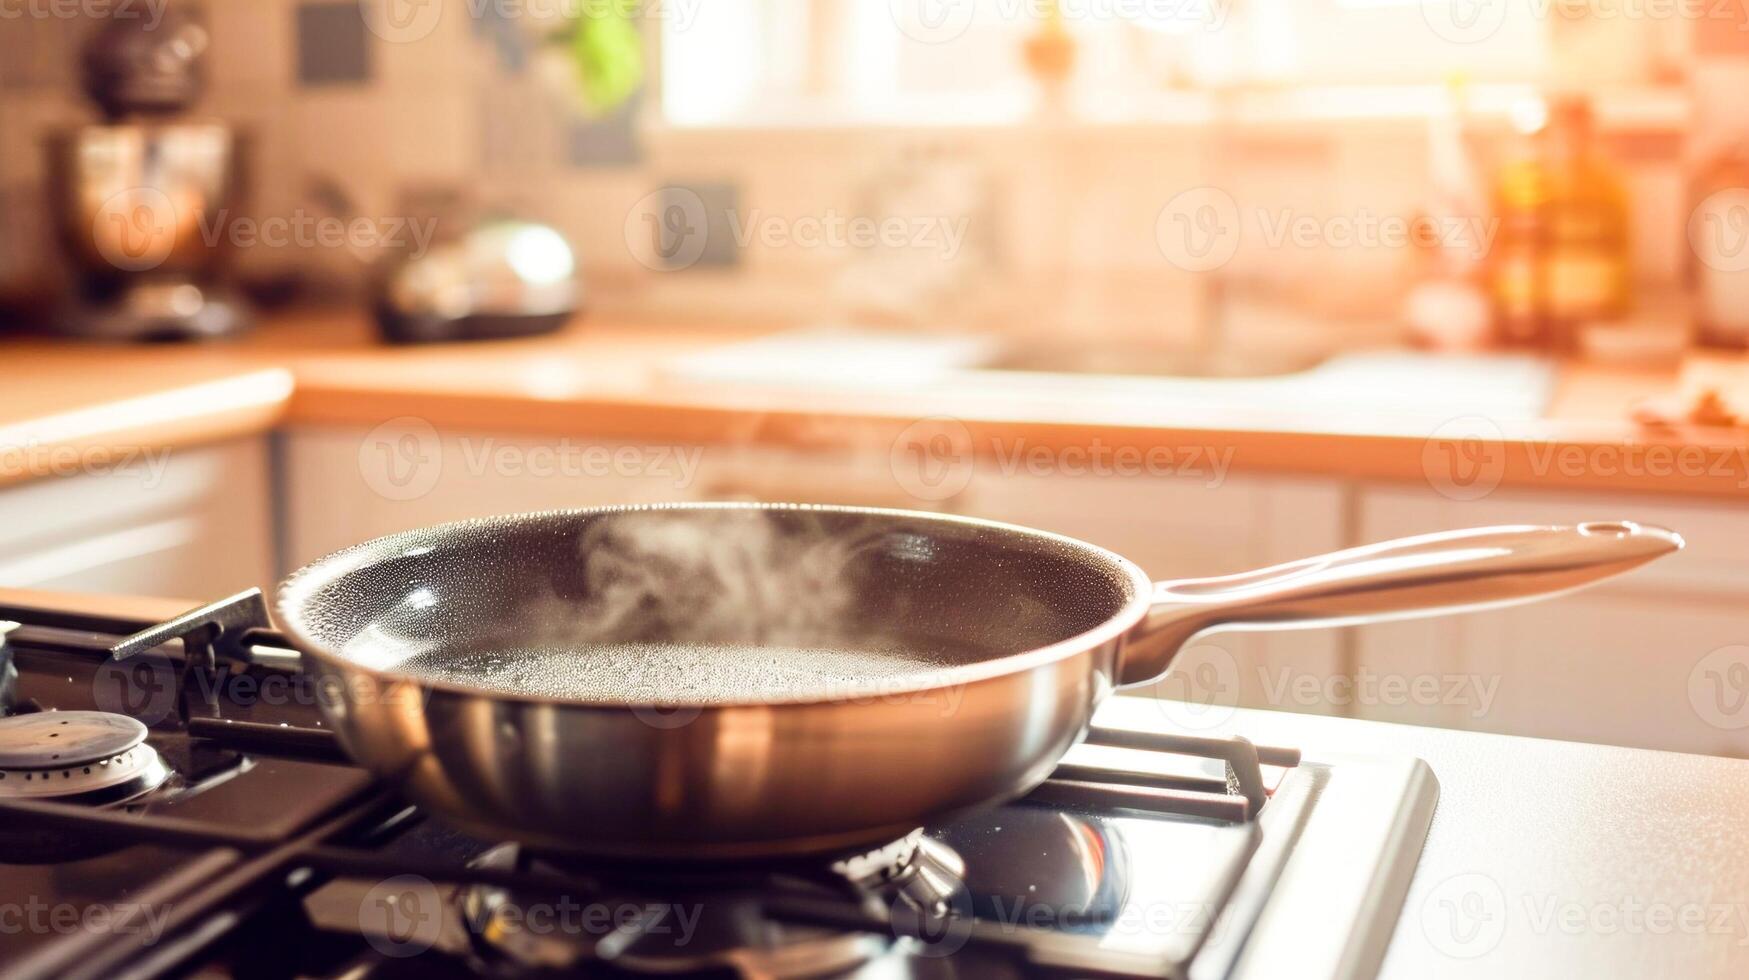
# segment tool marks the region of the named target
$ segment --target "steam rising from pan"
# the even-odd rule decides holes
[[[856,605],[857,591],[849,578],[852,561],[879,542],[877,534],[824,528],[817,520],[796,522],[782,528],[763,511],[724,510],[689,513],[683,521],[666,512],[637,513],[588,525],[578,542],[579,559],[585,564],[588,601],[558,615],[585,636],[681,642],[804,645],[851,642],[843,630]]]
[[[508,692],[616,703],[704,703],[801,698],[827,700],[875,696],[920,684],[927,673],[988,657],[994,651],[961,641],[907,635],[905,622],[866,623],[858,609],[871,561],[927,557],[927,539],[880,534],[875,526],[830,526],[801,512],[788,512],[782,522],[766,511],[633,512],[588,524],[576,540],[576,567],[581,570],[581,599],[549,592],[523,604],[512,619],[517,635],[487,649],[433,651],[401,663],[400,670],[423,677]]]
[[[1009,536],[990,528],[836,509],[723,507],[630,509],[484,521],[414,533],[396,541],[393,557],[323,583],[321,607],[337,617],[324,625],[353,662],[476,689],[608,704],[757,702],[871,697],[946,683],[941,671],[1057,642],[1100,623],[1128,598],[1122,578],[1069,546],[1039,540],[1032,550],[1015,549]]]

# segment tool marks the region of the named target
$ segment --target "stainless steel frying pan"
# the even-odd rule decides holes
[[[326,558],[294,574],[279,592],[280,620],[328,691],[327,719],[355,761],[401,783],[414,800],[473,830],[560,851],[653,858],[736,858],[823,853],[886,842],[947,813],[1021,795],[1045,779],[1111,689],[1157,680],[1189,637],[1211,630],[1331,626],[1480,609],[1573,590],[1681,548],[1674,532],[1625,522],[1489,528],[1404,539],[1232,576],[1155,584],[1121,555],[1055,534],[978,520],[899,511],[771,505],[682,505],[551,512],[464,522],[384,537]],[[780,648],[829,666],[804,677],[744,660],[712,691],[710,658],[757,658]],[[519,674],[519,652],[535,651],[538,669]],[[638,677],[638,651],[652,651],[648,670]],[[677,649],[695,661],[665,659]]]

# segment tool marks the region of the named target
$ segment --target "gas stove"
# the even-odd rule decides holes
[[[10,977],[393,977],[708,976],[906,978],[1030,976],[1220,978],[1373,976],[1391,934],[1438,795],[1431,771],[1415,759],[1304,760],[1299,751],[1180,731],[1166,721],[1148,731],[1096,725],[1047,782],[1024,799],[962,816],[869,851],[807,861],[679,866],[590,861],[539,854],[513,841],[476,839],[412,805],[349,761],[320,718],[323,690],[300,672],[300,658],[270,626],[260,594],[254,590],[163,623],[0,606],[0,972]]]

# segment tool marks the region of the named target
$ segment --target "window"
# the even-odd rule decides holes
[[[1038,105],[1038,87],[1025,68],[1024,45],[1055,13],[1076,48],[1076,65],[1065,100],[1077,113],[1094,117],[1157,119],[1187,96],[1294,89],[1303,94],[1324,87],[1388,89],[1437,86],[1458,75],[1478,84],[1644,83],[1667,35],[1679,36],[1682,25],[1626,15],[1599,0],[1312,0],[703,0],[662,21],[664,116],[677,126],[813,122],[823,124],[1019,121]]]

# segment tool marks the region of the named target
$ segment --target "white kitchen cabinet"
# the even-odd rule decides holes
[[[1113,476],[1014,474],[987,468],[975,474],[957,510],[979,516],[1032,526],[1087,540],[1131,558],[1156,580],[1230,574],[1336,550],[1346,546],[1345,493],[1338,481],[1227,475],[1215,480],[1213,474]],[[1341,667],[1343,652],[1341,632],[1330,629],[1296,632],[1218,634],[1196,641],[1175,666],[1174,673],[1152,689],[1158,694],[1209,707],[1205,713],[1175,711],[1172,722],[1190,727],[1223,721],[1221,709],[1240,705],[1339,714],[1336,707],[1319,700],[1284,705],[1269,697],[1270,684],[1282,677],[1328,677]]]
[[[351,544],[390,532],[465,518],[544,509],[674,501],[772,501],[918,509],[950,509],[959,501],[931,502],[910,496],[895,479],[886,452],[821,453],[760,446],[636,445],[596,441],[585,437],[530,437],[485,433],[441,433],[421,423],[404,420],[371,429],[302,428],[286,434],[287,561],[298,565]]]
[[[352,544],[397,531],[474,517],[561,508],[697,499],[695,492],[707,454],[697,446],[635,446],[576,437],[528,437],[486,433],[441,433],[421,421],[399,420],[371,429],[301,428],[285,433],[285,561],[293,568]]]
[[[1361,717],[1702,753],[1749,755],[1749,509],[1659,497],[1503,491],[1474,502],[1456,502],[1416,488],[1378,487],[1362,491],[1360,537],[1376,539],[1472,525],[1630,519],[1665,525],[1686,535],[1688,548],[1629,575],[1583,592],[1537,604],[1453,618],[1373,626],[1355,629],[1355,666],[1376,676],[1440,677],[1446,690],[1435,703],[1359,704],[1353,714]],[[1486,705],[1478,694],[1486,684],[1496,689]]]
[[[0,490],[0,586],[81,593],[110,593],[210,600],[250,587],[272,585],[273,519],[266,439],[259,438],[145,454],[125,462],[95,457],[85,473],[44,478]]]

